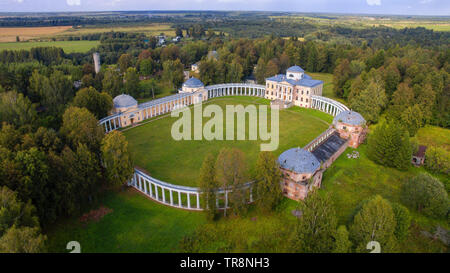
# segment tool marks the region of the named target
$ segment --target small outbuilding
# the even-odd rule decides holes
[[[412,164],[416,166],[420,166],[424,164],[425,159],[425,155],[427,147],[422,145],[420,145],[417,151],[417,152],[412,155],[412,161],[411,159]]]

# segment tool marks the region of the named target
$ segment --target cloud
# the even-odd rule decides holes
[[[423,4],[427,4],[433,1],[434,0],[421,0],[420,3]]]
[[[371,6],[380,6],[381,4],[381,0],[366,0],[367,4]]]
[[[81,0],[66,0],[67,5],[72,6],[80,6],[81,4]]]
[[[14,2],[21,3],[23,3],[24,0],[14,0]]]

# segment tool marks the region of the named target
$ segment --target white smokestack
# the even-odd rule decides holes
[[[99,73],[101,65],[100,62],[100,56],[98,52],[94,52],[96,53],[93,53],[94,64],[95,68],[95,72],[98,73]]]

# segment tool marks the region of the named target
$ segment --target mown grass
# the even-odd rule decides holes
[[[260,144],[269,142],[258,140],[253,141],[229,140],[224,141],[216,140],[211,141],[203,140],[188,140],[175,141],[171,135],[172,124],[179,119],[168,116],[125,131],[131,153],[134,159],[135,164],[145,169],[154,177],[170,183],[197,187],[200,168],[204,158],[209,153],[218,154],[223,147],[236,147],[245,153],[250,175],[254,174],[254,163],[260,151]],[[291,147],[303,147],[329,127],[331,117],[317,110],[294,108],[280,111],[279,120],[279,148],[273,152],[277,155]],[[207,105],[215,104],[224,109],[226,105],[234,105],[241,104],[245,106],[254,103],[269,104],[267,99],[249,97],[224,97],[207,101]],[[203,124],[207,122],[210,118],[203,118]],[[268,118],[270,123],[270,108]],[[246,128],[248,134],[248,124]]]
[[[86,225],[81,224],[78,218],[74,218],[60,222],[47,231],[48,238],[47,247],[49,252],[69,252],[66,248],[66,244],[70,241],[79,241],[82,253],[97,252],[173,252],[177,251],[179,241],[185,235],[190,233],[205,222],[204,216],[200,213],[171,208],[152,201],[143,195],[131,189],[121,192],[108,193],[101,201],[102,205],[114,210],[109,214],[105,215],[99,222],[91,222]]]
[[[63,49],[65,53],[73,53],[77,52],[82,53],[87,52],[93,48],[99,45],[99,41],[67,41],[37,42],[33,42],[8,42],[0,43],[0,50],[29,50],[36,47],[59,47]]]

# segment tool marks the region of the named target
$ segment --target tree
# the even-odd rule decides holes
[[[102,139],[104,135],[103,129],[98,125],[98,121],[93,114],[89,112],[86,108],[81,108],[73,106],[68,107],[63,115],[63,122],[62,126],[60,130],[62,135],[66,138],[73,148],[77,147],[79,143],[85,144],[93,151],[98,151],[99,146]]]
[[[168,60],[163,63],[163,69],[162,78],[166,83],[170,85],[172,89],[176,89],[176,88],[180,87],[184,80],[183,64],[181,63],[179,59],[174,60],[176,61],[170,60]]]
[[[402,205],[397,203],[392,203],[392,208],[395,216],[396,222],[396,227],[394,233],[394,234],[399,241],[403,240],[408,235],[409,229],[411,222],[411,216],[408,209]]]
[[[132,56],[128,54],[122,54],[119,58],[118,63],[120,70],[120,71],[124,73],[131,65],[132,61]]]
[[[21,136],[18,130],[15,129],[13,125],[9,124],[8,124],[4,122],[1,129],[0,134],[0,146],[1,146],[8,149],[12,151],[17,150],[18,150],[21,143]]]
[[[12,226],[0,239],[0,253],[38,253],[44,251],[44,243],[46,239],[46,236],[39,233],[39,227],[32,228],[28,227],[23,227],[17,228],[16,226]]]
[[[439,173],[448,174],[450,173],[450,152],[449,152],[443,148],[439,147],[435,147],[433,146],[428,148],[426,151],[425,158],[426,156],[425,164],[425,168],[430,171],[435,173]]]
[[[147,76],[152,75],[155,68],[155,66],[153,60],[150,58],[148,58],[141,61],[140,60],[139,67],[140,73],[145,76]]]
[[[183,32],[181,28],[182,27],[176,27],[175,34],[176,36],[183,37]]]
[[[343,87],[348,80],[350,79],[351,73],[350,63],[348,59],[344,59],[340,60],[336,66],[333,72],[333,86],[334,92],[338,97],[342,97],[344,95],[343,91]]]
[[[110,183],[114,185],[121,185],[130,179],[134,171],[134,168],[132,162],[131,157],[128,150],[128,142],[125,137],[121,132],[117,131],[113,131],[105,136],[101,144],[101,149],[102,159],[103,165],[106,171],[106,176]]]
[[[73,101],[73,105],[81,108],[84,107],[94,114],[97,118],[101,118],[107,115],[111,109],[113,105],[112,99],[110,95],[104,92],[100,93],[96,91],[94,87],[85,88],[81,89],[77,92],[75,97]]]
[[[302,202],[300,202],[299,207],[302,213],[295,232],[294,244],[294,248],[297,252],[308,253],[324,253],[331,252],[335,247],[334,238],[337,227],[337,220],[333,205],[329,195],[321,195],[316,189],[308,194],[308,197]]]
[[[423,117],[422,111],[419,106],[416,103],[414,106],[410,106],[405,109],[404,110],[401,114],[400,117],[401,122],[405,128],[407,128],[408,132],[411,137],[415,135],[422,125]]]
[[[243,69],[242,65],[237,62],[238,61],[233,60],[233,62],[229,65],[227,73],[227,82],[240,82],[243,76]]]
[[[12,191],[8,187],[4,186],[0,186],[0,238],[7,232],[7,230],[14,226],[20,226],[35,227],[39,226],[38,219],[35,214],[35,208],[30,201],[26,203],[21,202],[18,197],[16,192]]]
[[[339,226],[334,237],[335,241],[335,245],[332,251],[334,253],[349,253],[351,249],[352,244],[350,240],[349,239],[349,233],[347,230],[346,226],[342,225],[340,226]]]
[[[255,203],[258,208],[263,211],[266,212],[273,210],[279,203],[283,197],[281,188],[280,184],[281,176],[281,172],[278,165],[276,157],[270,152],[260,152],[256,164],[256,182],[254,185],[254,191],[256,194]]]
[[[390,122],[383,122],[374,129],[373,133],[369,135],[368,142],[368,157],[373,161],[379,164],[404,170],[408,168],[412,152],[408,134],[406,130],[394,123]]]
[[[213,154],[208,154],[205,158],[203,162],[201,167],[200,172],[199,188],[203,194],[204,206],[204,210],[209,220],[214,220],[217,213],[216,201],[217,197],[216,193],[219,187],[219,186],[216,180],[215,173],[215,163]]]
[[[73,90],[73,86],[70,80],[60,71],[56,70],[56,71],[52,73],[47,84],[43,88],[41,95],[42,99],[41,101],[43,106],[52,114],[58,114],[64,109],[66,104],[72,99],[74,95]]]
[[[395,214],[389,202],[380,196],[378,194],[365,203],[355,216],[353,220],[353,223],[350,229],[350,237],[356,247],[356,252],[367,252],[366,246],[371,241],[376,241],[380,243],[382,252],[391,252],[395,250],[396,244],[396,240],[394,234],[396,226]]]
[[[0,123],[5,122],[12,124],[17,127],[19,127],[28,124],[33,124],[37,117],[37,115],[34,107],[28,98],[23,96],[23,94],[19,94],[15,91],[8,91],[10,92],[0,93]]]
[[[103,82],[102,80],[103,91],[108,93],[111,97],[114,97],[121,94],[123,91],[123,81],[122,77],[119,72],[114,69],[107,69],[104,75]]]
[[[32,200],[33,205],[36,207],[39,218],[41,221],[45,222],[54,220],[56,216],[54,204],[52,203],[51,194],[51,187],[49,187],[49,167],[47,162],[45,153],[39,150],[35,146],[27,150],[22,150],[17,152],[14,159],[15,165],[20,175],[16,179],[10,188],[18,192],[18,196],[23,200]]]
[[[49,82],[49,79],[43,75],[41,75],[37,69],[33,71],[32,75],[29,80],[30,83],[28,91],[28,95],[32,101],[36,102],[40,100],[42,92],[42,91],[45,87],[49,85],[48,80]]]
[[[402,201],[404,204],[428,216],[437,218],[441,218],[447,215],[449,207],[449,202],[448,195],[443,184],[437,179],[426,173],[422,173],[412,178],[404,184],[401,191]]]
[[[372,122],[377,122],[380,114],[386,105],[387,99],[383,85],[379,82],[374,81],[370,81],[367,88],[363,89],[360,94],[353,98],[350,102],[351,108],[360,113],[367,121]]]
[[[225,196],[225,203],[224,216],[226,216],[227,208],[229,205],[235,214],[240,215],[245,214],[247,207],[247,200],[246,195],[247,189],[243,188],[243,184],[247,182],[246,167],[244,155],[241,151],[235,148],[231,149],[223,148],[220,152],[217,158],[215,167],[216,171],[216,179],[220,186],[229,192]]]
[[[125,83],[124,85],[126,93],[132,96],[137,97],[139,94],[139,77],[135,68],[131,67],[129,67],[124,77]]]

